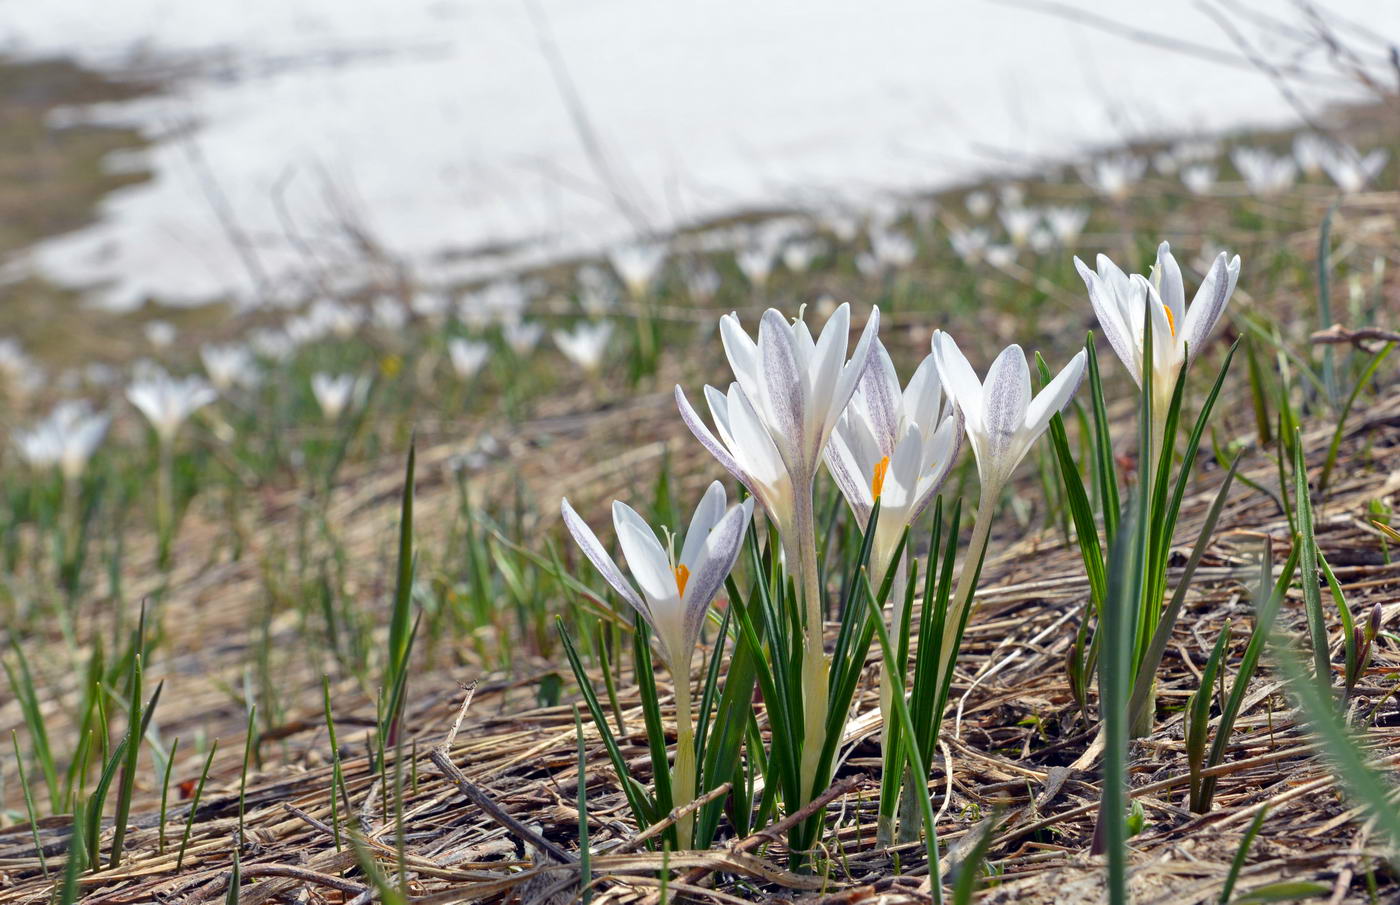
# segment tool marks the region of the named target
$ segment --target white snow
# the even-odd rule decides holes
[[[308,254],[338,282],[362,275],[365,256],[343,237],[348,220],[429,281],[447,271],[439,253],[497,243],[526,243],[516,255],[451,264],[457,273],[616,244],[636,232],[590,164],[544,56],[528,0],[11,0],[0,23],[0,50],[27,55],[69,53],[101,66],[153,59],[199,60],[206,64],[171,96],[84,112],[99,119],[138,122],[161,139],[149,156],[155,179],[109,197],[98,225],[44,243],[32,252],[32,266],[66,283],[104,283],[97,295],[111,305],[130,305],[149,294],[192,303],[222,293],[259,298],[247,259],[275,285],[308,270]],[[1267,77],[1101,32],[1089,25],[991,0],[770,0],[537,0],[619,183],[653,230],[741,208],[829,200],[833,193],[860,203],[888,191],[923,189],[1132,137],[1287,122],[1295,113]],[[1232,41],[1193,0],[1129,3],[1079,1],[1080,8],[1209,47],[1230,51]],[[1336,0],[1326,5],[1387,37],[1400,34],[1400,4]],[[1313,106],[1348,94],[1317,53],[1305,62],[1330,78],[1304,80],[1293,87]],[[1249,6],[1297,21],[1292,0],[1262,0]],[[1289,50],[1245,23],[1242,28],[1267,53]]]

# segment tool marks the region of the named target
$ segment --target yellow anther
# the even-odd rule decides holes
[[[1163,307],[1172,337],[1175,338],[1175,331],[1174,316],[1170,307],[1164,304]]]
[[[683,564],[674,567],[674,573],[679,594],[683,597],[690,573],[688,567]]]
[[[882,492],[884,482],[889,468],[890,460],[889,456],[885,456],[875,465],[871,483],[871,491],[873,500],[879,500]]]

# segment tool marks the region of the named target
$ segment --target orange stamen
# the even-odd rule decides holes
[[[874,500],[879,500],[882,492],[884,482],[889,468],[890,460],[889,456],[885,456],[875,465],[871,485],[872,496]]]
[[[681,564],[674,567],[674,571],[677,587],[680,595],[683,597],[690,573],[687,566]]]
[[[1173,338],[1175,338],[1175,331],[1174,316],[1170,307],[1164,304],[1163,306],[1169,326],[1169,329]]]

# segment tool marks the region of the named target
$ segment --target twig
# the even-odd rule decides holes
[[[1312,333],[1310,339],[1311,344],[1333,345],[1350,344],[1364,351],[1370,352],[1374,350],[1365,344],[1369,342],[1400,342],[1400,333],[1376,327],[1365,327],[1353,329],[1345,327],[1340,324],[1334,324],[1330,328]]]
[[[468,779],[451,761],[443,748],[434,748],[430,753],[430,759],[445,777],[452,781],[463,795],[506,830],[560,863],[567,864],[576,863],[577,859],[570,853],[542,836],[504,811],[499,805]]]

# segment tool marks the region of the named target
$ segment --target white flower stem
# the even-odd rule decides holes
[[[158,553],[159,565],[162,570],[168,569],[170,549],[173,542],[174,520],[173,475],[173,451],[171,441],[161,436],[158,440],[157,509]]]
[[[829,705],[828,682],[828,665],[824,648],[824,628],[823,609],[817,567],[815,524],[811,485],[796,494],[795,518],[796,556],[798,567],[798,583],[805,615],[802,679],[804,718],[804,734],[799,774],[802,799],[797,806],[807,803],[819,791],[816,787],[821,749],[825,741],[827,713]]]
[[[688,668],[684,673],[678,673],[673,676],[675,691],[675,709],[677,728],[677,743],[672,772],[672,807],[679,808],[690,803],[696,798],[696,770],[694,728],[692,714],[691,686]],[[689,850],[693,843],[693,835],[696,815],[692,813],[682,818],[676,827],[679,850]]]

